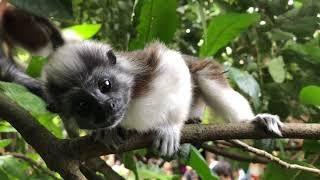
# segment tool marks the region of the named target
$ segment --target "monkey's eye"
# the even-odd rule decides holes
[[[106,93],[110,91],[111,87],[111,82],[108,80],[104,80],[99,83],[99,88],[102,93]]]

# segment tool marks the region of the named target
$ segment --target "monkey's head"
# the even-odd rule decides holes
[[[45,98],[48,102],[51,109],[68,119],[74,119],[81,129],[92,129],[115,126],[121,121],[127,108],[131,95],[133,77],[126,68],[126,64],[121,61],[121,56],[115,55],[109,46],[101,43],[90,41],[81,41],[68,36],[64,37],[56,27],[47,19],[19,9],[11,7],[6,7],[0,13],[0,23],[5,38],[8,44],[12,46],[20,46],[28,50],[33,54],[45,56],[49,56],[49,61],[44,68],[42,75],[45,82]]]
[[[44,69],[43,76],[46,83],[46,91],[48,98],[51,102],[49,106],[53,110],[57,112],[65,117],[74,119],[80,128],[85,129],[93,129],[116,126],[123,118],[129,102],[131,94],[131,89],[133,82],[132,76],[121,63],[121,59],[117,58],[109,46],[101,43],[89,41],[79,42],[80,43],[67,44],[57,49],[51,56]]]

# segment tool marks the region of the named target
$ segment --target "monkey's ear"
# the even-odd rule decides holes
[[[33,53],[46,56],[50,54],[54,49],[65,44],[61,34],[57,28],[47,19],[30,13],[23,10],[18,9],[11,7],[6,7],[2,15],[1,27],[2,27],[6,41],[12,46],[21,46],[27,50],[31,51]]]
[[[107,56],[109,61],[111,65],[115,65],[117,60],[115,55],[112,50],[110,50],[107,52]]]

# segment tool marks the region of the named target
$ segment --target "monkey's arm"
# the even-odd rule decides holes
[[[11,57],[6,57],[5,53],[4,53],[2,47],[0,50],[0,79],[1,81],[14,82],[18,84],[22,85],[29,89],[30,91],[39,96],[43,98],[44,97],[42,87],[42,82],[38,80],[29,76],[22,71],[15,63]]]

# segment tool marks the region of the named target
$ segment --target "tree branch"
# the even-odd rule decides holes
[[[286,123],[282,131],[283,137],[278,137],[274,135],[268,134],[263,130],[258,125],[249,123],[229,123],[231,124],[207,125],[185,125],[182,132],[181,143],[194,143],[196,144],[208,141],[217,140],[240,139],[252,139],[275,138],[284,138],[307,139],[320,139],[320,124],[289,123]],[[114,150],[106,149],[103,145],[94,143],[90,137],[91,136],[87,136],[83,137],[69,140],[64,146],[70,146],[67,149],[79,150],[77,152],[73,151],[73,156],[77,159],[83,160],[94,157],[98,155],[111,154],[116,153],[147,147],[152,143],[152,137],[144,135],[145,134],[139,135],[131,135],[124,144],[120,145],[118,150]]]
[[[101,144],[95,143],[90,136],[86,136],[68,140],[66,139],[62,140],[55,137],[24,109],[0,92],[0,117],[7,120],[22,136],[40,155],[50,169],[57,172],[66,179],[86,179],[79,170],[80,162],[88,159],[102,155],[116,153],[147,147],[152,143],[152,136],[140,135],[136,134],[129,137],[126,142],[119,146],[119,150],[112,150],[107,148]],[[231,124],[209,125],[186,125],[182,132],[181,143],[200,143],[213,140],[244,139],[280,138],[273,135],[268,134],[257,125],[256,124],[242,123],[229,123]],[[283,138],[318,139],[320,138],[320,124],[295,124],[285,124],[285,126],[282,130]]]

